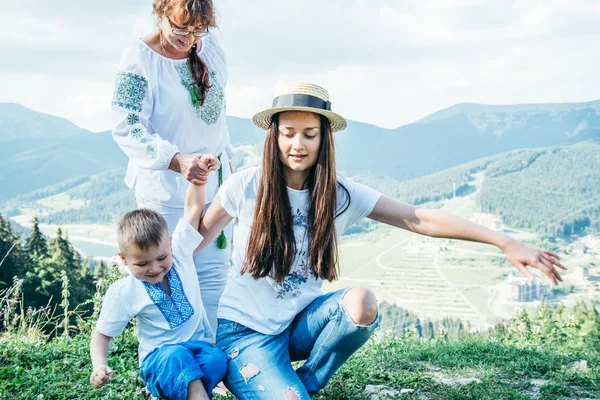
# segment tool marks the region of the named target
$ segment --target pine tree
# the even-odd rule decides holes
[[[51,239],[48,245],[48,252],[51,258],[64,268],[66,271],[74,269],[74,261],[75,259],[74,250],[66,238],[63,238],[62,230],[59,227],[57,231],[56,237]]]
[[[81,257],[63,234],[62,230],[58,228],[56,237],[50,239],[47,248],[47,258],[38,258],[33,269],[26,274],[24,285],[24,291],[28,305],[35,306],[46,305],[51,298],[54,305],[61,301],[61,288],[62,284],[61,273],[64,269],[70,285],[70,292],[69,301],[76,306],[91,298],[94,293],[93,280],[88,266],[83,264]]]
[[[0,288],[12,285],[13,277],[21,275],[28,263],[20,243],[19,235],[12,231],[9,221],[0,215]]]
[[[34,217],[33,221],[33,225],[32,229],[31,234],[27,239],[25,244],[25,248],[29,255],[33,259],[37,259],[44,258],[48,257],[48,247],[47,242],[44,236],[41,232],[39,228],[38,218]]]
[[[104,260],[101,260],[96,269],[95,274],[95,278],[97,281],[105,278],[108,272],[108,267]]]

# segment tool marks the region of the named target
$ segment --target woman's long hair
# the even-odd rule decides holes
[[[212,0],[154,0],[153,7],[154,13],[160,18],[165,15],[168,17],[177,15],[180,22],[185,26],[201,26],[205,28],[209,28],[216,27],[216,21],[213,4]],[[207,91],[211,86],[209,79],[209,73],[207,65],[199,56],[197,52],[197,45],[194,44],[188,57],[191,73],[194,81],[192,85],[195,86],[196,93],[200,95],[200,104],[203,105]]]
[[[246,260],[241,272],[250,274],[256,279],[269,276],[281,284],[290,272],[294,260],[296,248],[291,207],[281,161],[279,160],[278,131],[278,113],[272,119],[265,141],[261,174]],[[321,124],[321,140],[317,162],[311,169],[307,182],[310,200],[307,222],[307,232],[309,243],[309,261],[314,276],[330,281],[336,280],[338,276],[338,263],[337,240],[334,219],[350,206],[350,197],[346,188],[337,181],[333,138],[328,118],[319,115]],[[343,203],[338,206],[336,194],[339,187],[345,194]]]

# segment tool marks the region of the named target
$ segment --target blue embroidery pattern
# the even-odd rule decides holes
[[[139,123],[139,115],[132,113],[128,113],[127,118],[127,122],[129,125],[133,125],[137,123]]]
[[[206,91],[206,97],[202,106],[198,105],[191,105],[195,110],[196,117],[203,120],[208,125],[216,123],[222,111],[225,100],[224,90],[217,81],[217,76],[215,71],[209,71],[209,82],[212,86]],[[189,64],[189,60],[185,63],[180,63],[175,65],[181,80],[181,84],[186,88],[188,92],[190,85],[195,81],[192,76]]]
[[[166,295],[166,289],[163,283],[153,284],[143,281],[142,283],[151,300],[159,309],[165,318],[169,325],[170,330],[177,328],[189,320],[194,313],[194,309],[188,299],[183,289],[183,285],[177,271],[174,265],[166,275],[171,291],[171,296]]]
[[[148,147],[147,145],[147,155],[151,160],[155,160],[157,157],[157,152],[155,148],[153,146],[149,145]]]
[[[287,276],[281,284],[280,284],[272,280],[272,285],[277,292],[277,299],[283,299],[287,293],[291,293],[293,299],[301,295],[301,285],[307,282],[309,277],[314,277],[314,273],[305,259],[300,262],[300,268],[293,271]]]
[[[144,134],[143,130],[139,127],[134,127],[131,131],[132,136],[137,139],[141,139],[142,138]]]
[[[298,208],[295,215],[293,215],[293,225],[296,226],[300,226],[306,228],[307,226],[307,216],[303,214],[302,213],[300,209]]]
[[[148,84],[146,78],[130,72],[118,72],[116,80],[112,103],[113,104],[135,112],[141,112],[142,108],[141,106],[143,101]]]

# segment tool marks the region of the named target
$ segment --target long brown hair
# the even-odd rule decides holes
[[[212,0],[154,0],[153,7],[154,13],[160,18],[165,15],[168,16],[178,15],[178,21],[185,26],[201,26],[205,28],[216,27],[216,19]],[[207,65],[199,56],[197,52],[197,44],[194,44],[188,56],[189,64],[193,81],[192,86],[196,86],[196,93],[200,95],[200,104],[203,105],[206,96],[206,92],[211,86],[209,79],[209,73]]]
[[[246,260],[241,273],[250,273],[254,279],[271,276],[280,284],[290,272],[294,259],[296,248],[291,207],[281,161],[279,160],[278,127],[279,113],[273,117],[265,139],[262,168]],[[309,206],[307,222],[307,232],[309,243],[309,259],[313,275],[329,281],[337,280],[338,275],[338,263],[337,240],[334,219],[350,206],[350,197],[346,188],[337,181],[335,162],[334,146],[330,124],[326,117],[319,115],[321,124],[321,141],[317,161],[309,173],[307,184],[309,192]],[[344,191],[345,197],[341,205],[337,204],[337,194],[338,186]]]

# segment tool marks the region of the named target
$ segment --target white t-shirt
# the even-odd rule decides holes
[[[296,244],[296,253],[290,273],[281,285],[269,276],[256,280],[249,274],[240,274],[246,255],[255,206],[261,168],[251,168],[234,174],[224,183],[219,192],[223,207],[235,219],[232,261],[233,271],[219,304],[218,317],[234,321],[265,334],[277,334],[286,329],[297,314],[322,293],[322,280],[314,276],[309,265],[309,242],[306,236],[306,227],[309,204],[308,199],[308,190],[295,190],[288,187],[288,194],[290,199]],[[338,177],[338,181],[348,189],[350,196],[350,204],[347,210],[335,219],[335,228],[339,239],[346,229],[371,213],[381,195],[380,193],[366,186]],[[346,192],[338,187],[337,196],[338,209],[347,203]]]
[[[163,345],[195,340],[212,341],[213,335],[201,298],[200,288],[193,260],[193,252],[202,240],[202,235],[182,218],[172,235],[172,246],[173,266],[167,275],[172,296],[166,296],[162,283],[152,284],[137,279],[130,275],[110,285],[105,295],[96,328],[98,332],[110,337],[115,337],[122,333],[130,320],[137,316],[137,335],[139,343],[139,365],[149,352]]]
[[[122,56],[115,84],[111,112],[113,138],[130,159],[125,179],[126,184],[130,187],[136,187],[136,197],[173,207],[183,208],[188,182],[181,174],[168,169],[172,157],[178,152],[183,154],[202,153],[222,154],[223,176],[224,181],[230,173],[228,163],[234,153],[230,144],[226,115],[225,89],[227,78],[225,55],[213,32],[201,39],[199,56],[207,64],[211,86],[207,91],[203,106],[193,106],[188,85],[193,82],[187,59],[175,60],[165,57],[151,49],[144,41],[138,40],[126,49]],[[211,202],[218,189],[217,173],[209,175],[206,191],[206,203]]]

